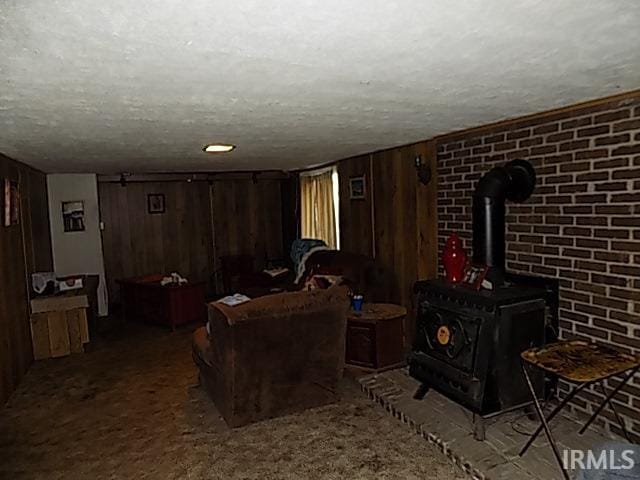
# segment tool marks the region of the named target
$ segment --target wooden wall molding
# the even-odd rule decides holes
[[[608,110],[615,104],[619,104],[624,105],[624,101],[640,98],[640,89],[636,89],[631,91],[578,103],[531,114],[484,124],[480,126],[463,129],[435,136],[433,139],[438,143],[443,143],[452,141],[470,136],[486,134],[504,130],[508,128],[522,128],[540,124],[555,120],[559,120],[603,110]]]
[[[234,180],[276,180],[289,178],[290,174],[284,171],[272,170],[267,170],[258,172],[248,171],[226,172],[190,173],[160,173],[138,174],[124,174],[126,183],[165,182],[208,182]],[[115,175],[97,175],[98,183],[121,183],[121,174]]]

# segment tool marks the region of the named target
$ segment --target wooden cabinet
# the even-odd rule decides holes
[[[177,326],[194,322],[204,323],[206,319],[206,309],[204,289],[206,282],[189,282],[185,284],[179,284],[161,285],[162,275],[153,275],[133,279],[119,280],[121,291],[125,321],[136,321],[166,325],[173,329]]]
[[[350,311],[347,320],[346,347],[346,364],[372,371],[380,371],[402,366],[405,362],[404,355],[404,320],[406,316],[406,309],[402,306],[390,304],[365,304],[361,312]]]
[[[86,310],[89,305],[88,296],[72,293],[67,295],[38,297],[31,300],[31,313],[30,324],[34,356],[35,360],[66,356],[72,353],[84,353],[84,344],[89,343],[89,333]]]

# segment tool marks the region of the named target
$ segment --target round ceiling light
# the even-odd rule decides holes
[[[203,147],[203,151],[207,153],[224,153],[229,152],[235,149],[235,145],[221,144],[208,144]]]

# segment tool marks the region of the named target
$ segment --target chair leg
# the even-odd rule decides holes
[[[615,417],[623,432],[625,439],[630,443],[632,443],[623,420],[619,415],[612,401],[607,399],[609,406],[614,414]],[[600,382],[599,385],[605,398],[608,398],[608,393],[604,385],[604,382]]]
[[[523,362],[522,368],[528,388],[529,388],[534,404],[535,408],[543,427],[559,466],[563,474],[564,480],[571,480],[569,474],[564,468],[562,459],[556,443],[554,439],[538,399],[534,388],[530,378],[525,364]]]
[[[572,389],[569,393],[554,409],[546,419],[548,423],[565,407],[567,403],[573,399],[573,397],[583,389],[584,389],[587,384],[581,384]],[[531,436],[527,442],[520,451],[519,456],[523,456],[539,435],[542,431],[544,427],[543,427],[542,422]]]

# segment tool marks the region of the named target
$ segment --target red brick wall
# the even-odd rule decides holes
[[[438,149],[438,235],[440,251],[449,232],[457,231],[464,240],[466,251],[471,254],[471,211],[472,193],[478,179],[491,168],[515,158],[527,159],[535,166],[538,176],[536,191],[526,203],[507,205],[507,270],[560,279],[560,334],[562,338],[579,338],[606,343],[640,355],[640,97],[631,98],[532,119],[505,126],[496,126],[482,133],[465,133],[439,141]],[[640,374],[629,387],[619,395],[619,411],[625,415],[629,427],[640,437]],[[600,399],[599,393],[591,390],[573,403],[576,410],[589,411],[594,399]],[[607,427],[617,430],[609,421],[611,416],[606,419]]]

